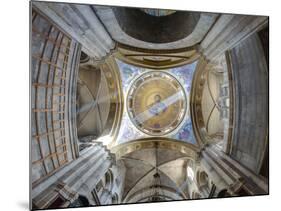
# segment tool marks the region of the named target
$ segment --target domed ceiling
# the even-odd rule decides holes
[[[93,9],[112,37],[117,43],[125,44],[128,46],[146,49],[156,50],[179,49],[190,47],[195,50],[196,48],[196,44],[200,43],[206,34],[211,28],[218,16],[216,13],[204,13],[167,10],[145,9],[118,7],[94,6]]]
[[[197,62],[180,67],[158,71],[138,67],[116,60],[120,70],[124,99],[124,110],[119,133],[116,144],[120,144],[140,139],[154,136],[172,138],[187,143],[196,144],[191,121],[189,109],[189,96],[192,82],[193,74],[195,70]]]
[[[167,73],[162,71],[149,71],[137,78],[131,86],[127,96],[127,109],[131,120],[139,130],[150,135],[163,135],[171,132],[179,125],[183,118],[186,110],[186,103],[184,91],[181,85],[174,77]]]

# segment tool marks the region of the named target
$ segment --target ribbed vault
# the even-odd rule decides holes
[[[156,138],[149,138],[141,140],[137,140],[131,143],[120,145],[112,149],[121,161],[125,164],[126,170],[124,191],[122,199],[123,203],[131,203],[149,200],[153,192],[154,183],[153,175],[158,171],[160,175],[160,192],[163,198],[170,200],[189,199],[188,186],[185,179],[187,178],[186,171],[187,163],[191,160],[197,160],[197,155],[196,151],[198,150],[194,145],[188,144],[182,144],[175,140]]]

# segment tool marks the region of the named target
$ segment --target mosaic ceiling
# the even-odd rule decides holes
[[[196,144],[191,121],[189,109],[189,98],[194,70],[195,70],[197,62],[179,67],[166,70],[158,71],[136,67],[117,60],[118,65],[121,73],[121,79],[123,88],[125,103],[121,125],[117,141],[117,145],[138,139],[150,137],[154,136],[171,138],[187,143]],[[140,120],[140,116],[142,116],[141,121]]]
[[[127,103],[127,111],[129,114],[131,120],[137,128],[146,134],[156,136],[168,134],[176,128],[183,119],[186,109],[186,102],[184,90],[180,83],[171,75],[163,71],[148,71],[139,76],[130,86],[127,96],[126,105]]]

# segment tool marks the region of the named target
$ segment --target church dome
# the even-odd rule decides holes
[[[142,75],[134,81],[128,93],[127,102],[127,107],[130,118],[137,128],[141,130],[141,131],[150,135],[163,135],[171,132],[179,125],[183,118],[186,110],[186,105],[185,94],[181,85],[174,77],[169,74],[162,71],[151,71],[153,72],[148,72]]]

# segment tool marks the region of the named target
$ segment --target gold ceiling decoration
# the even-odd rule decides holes
[[[108,143],[108,148],[110,148],[115,142],[117,138],[122,118],[123,108],[124,103],[123,102],[123,95],[121,83],[120,72],[113,56],[109,56],[105,61],[104,63],[100,65],[101,70],[104,72],[109,87],[111,103],[110,108],[109,118],[105,129],[110,131],[110,134],[112,138],[112,142]]]
[[[175,129],[182,122],[186,109],[186,97],[182,87],[178,81],[174,77],[167,73],[162,71],[151,71],[142,75],[133,82],[127,96],[127,107],[130,118],[137,128],[143,132],[150,135],[164,135],[169,133]]]
[[[203,119],[202,110],[202,96],[204,85],[206,81],[207,70],[206,65],[207,67],[207,61],[203,58],[201,58],[198,63],[196,69],[193,80],[193,83],[191,91],[190,100],[190,113],[194,130],[194,134],[196,138],[196,139],[200,145],[204,145],[205,142],[206,144],[205,136],[201,134],[203,133],[201,132],[205,131],[205,123]]]
[[[145,149],[154,149],[157,145],[160,149],[173,150],[182,153],[183,157],[196,161],[198,158],[199,153],[200,149],[192,144],[188,143],[180,142],[178,140],[162,137],[150,137],[148,138],[140,139],[130,142],[122,144],[120,144],[110,149],[115,154],[117,159],[119,159],[126,155],[135,151],[137,151]]]
[[[167,69],[180,66],[191,63],[198,59],[201,56],[198,52],[198,47],[197,45],[190,47],[178,49],[161,50],[151,49],[144,49],[126,45],[117,42],[117,50],[115,53],[116,58],[120,59],[126,63],[146,68],[155,69]]]

